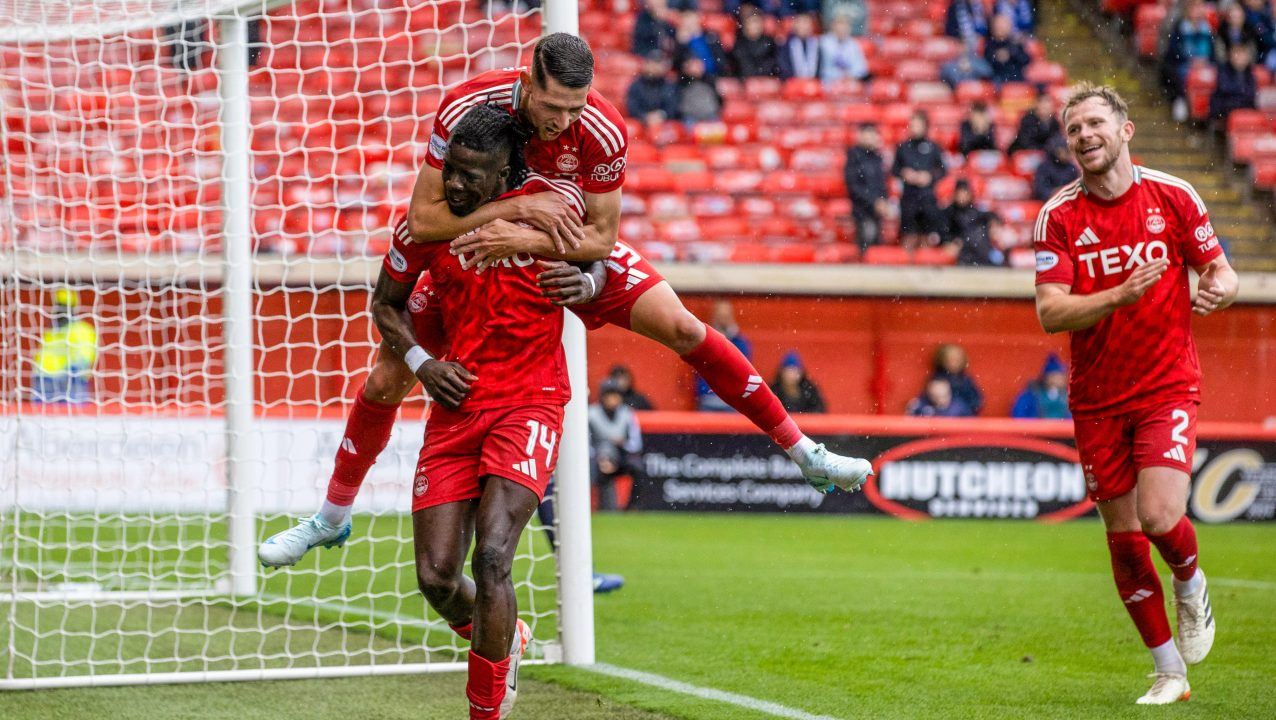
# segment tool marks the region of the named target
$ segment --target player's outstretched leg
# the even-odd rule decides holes
[[[476,542],[471,567],[476,589],[473,634],[469,659],[469,674],[466,691],[470,704],[470,720],[498,720],[508,717],[517,694],[518,667],[530,637],[527,627],[517,617],[517,603],[512,577],[512,564],[520,536],[539,502],[534,492],[516,482],[489,475],[485,480],[476,518]]]
[[[706,325],[687,310],[669,285],[663,282],[652,287],[635,302],[630,317],[631,328],[636,332],[663,344],[678,353],[683,360],[700,374],[721,399],[752,422],[782,448],[799,467],[810,484],[822,492],[830,492],[834,486],[849,491],[858,490],[873,470],[868,460],[837,455],[806,437],[748,359],[720,332]]]
[[[344,435],[336,453],[334,470],[329,480],[325,500],[318,513],[302,520],[294,527],[270,537],[259,548],[259,559],[264,566],[277,567],[295,565],[313,546],[335,547],[343,545],[352,530],[351,507],[363,481],[377,457],[388,443],[400,404],[415,385],[416,379],[404,364],[383,348],[348,417]]]

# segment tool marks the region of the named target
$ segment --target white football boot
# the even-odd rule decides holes
[[[835,486],[851,493],[858,490],[873,472],[872,465],[867,460],[839,455],[828,451],[823,444],[817,444],[804,453],[800,453],[792,459],[798,465],[809,484],[821,493],[829,493]]]
[[[1196,592],[1184,597],[1175,596],[1178,635],[1176,639],[1176,644],[1185,663],[1192,665],[1202,662],[1210,651],[1215,638],[1216,629],[1206,583],[1202,572],[1200,585]]]
[[[521,619],[517,619],[516,630],[511,647],[508,672],[506,679],[506,693],[500,705],[499,716],[500,720],[506,720],[510,715],[517,696],[518,673],[521,660],[532,637],[530,627]]]
[[[1165,705],[1189,700],[1191,693],[1189,684],[1185,675],[1170,673],[1154,673],[1149,676],[1155,679],[1154,683],[1147,693],[1137,700],[1135,704],[1144,705]]]
[[[259,546],[258,555],[261,564],[268,567],[279,567],[295,565],[312,548],[321,545],[326,548],[342,547],[352,532],[352,523],[348,519],[339,526],[331,525],[317,514],[301,520],[296,526],[272,536]]]

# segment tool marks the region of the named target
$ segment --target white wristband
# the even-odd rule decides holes
[[[433,359],[430,354],[418,345],[413,345],[405,354],[404,361],[413,373],[415,374],[422,365],[427,361]]]
[[[590,286],[590,290],[588,296],[591,299],[593,299],[597,292],[597,286],[596,282],[593,277],[590,273],[587,272],[583,274],[584,278],[588,281]]]

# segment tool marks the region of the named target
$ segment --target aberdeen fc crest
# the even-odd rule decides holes
[[[1146,228],[1150,233],[1157,234],[1164,232],[1166,225],[1165,219],[1160,213],[1160,209],[1158,208],[1154,211],[1149,209],[1149,214],[1146,220]]]
[[[557,157],[557,166],[558,170],[564,173],[573,173],[579,168],[579,160],[574,154],[564,154]]]

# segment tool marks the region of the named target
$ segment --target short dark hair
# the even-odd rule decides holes
[[[875,122],[864,122],[859,125],[859,131],[869,131],[878,132],[878,127]]]
[[[544,86],[546,77],[553,78],[556,82],[570,89],[579,89],[592,85],[594,74],[594,56],[587,42],[576,36],[560,32],[544,36],[535,46],[532,59],[532,76],[537,83]]]
[[[482,104],[469,109],[461,118],[452,131],[449,142],[477,152],[491,152],[503,150],[508,153],[510,172],[510,186],[515,187],[521,184],[527,172],[523,149],[529,137],[528,133],[517,120],[515,116],[495,104]]]

